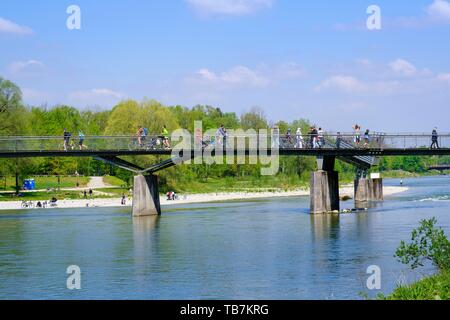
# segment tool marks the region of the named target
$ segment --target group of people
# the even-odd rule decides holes
[[[300,127],[298,127],[295,133],[295,136],[293,136],[291,128],[288,128],[285,135],[282,138],[282,143],[281,147],[307,148],[322,148],[325,144],[324,132],[321,127],[311,126],[309,130],[307,135],[308,139],[305,141]],[[275,125],[272,129],[272,148],[280,148],[280,138],[279,127]]]
[[[324,129],[313,124],[309,129],[305,137],[302,133],[301,128],[297,128],[294,137],[290,128],[288,128],[286,134],[281,139],[281,147],[308,148],[312,149],[325,147],[326,142]],[[360,147],[362,142],[361,135],[361,127],[357,124],[353,125],[354,137],[353,142],[356,147]],[[275,148],[280,147],[280,138],[279,127],[275,125],[272,129],[272,147]],[[371,141],[370,130],[366,129],[363,136],[363,147],[368,147]],[[340,149],[343,139],[341,134],[339,131],[336,136],[336,147]]]
[[[321,148],[325,146],[325,139],[324,130],[314,125],[310,127],[305,139],[299,126],[293,136],[291,128],[288,128],[285,135],[281,139],[282,143],[281,147],[308,148]],[[362,136],[362,127],[355,123],[352,127],[353,131],[353,143],[357,148],[361,146],[365,148],[369,147],[371,142],[370,130],[366,129]],[[218,145],[227,146],[228,133],[223,123],[221,124],[215,134],[215,143]],[[161,144],[166,149],[171,149],[169,138],[169,132],[166,126],[163,124],[162,132],[157,138],[156,144]],[[140,147],[144,147],[148,134],[148,129],[139,125],[136,133],[137,141]],[[272,129],[272,148],[280,148],[280,129],[276,124]],[[74,145],[71,141],[72,134],[64,128],[64,150],[74,149]],[[195,143],[205,148],[208,144],[203,139],[201,129],[197,129],[194,135]],[[433,128],[431,139],[431,149],[440,148],[439,143],[437,128]],[[85,137],[84,133],[78,129],[78,145],[80,150],[87,147],[84,143]],[[339,131],[336,137],[336,147],[340,148],[343,139]]]
[[[354,124],[352,128],[354,133],[354,139],[353,141],[357,148],[358,147],[359,147],[361,143],[361,126],[357,125],[359,124]],[[365,148],[369,146],[371,141],[370,136],[370,130],[368,129],[366,129],[363,136],[364,142],[363,147]]]
[[[161,145],[166,149],[170,149],[171,147],[169,140],[169,132],[166,126],[167,125],[163,125],[162,131],[160,135],[156,137],[156,138]],[[136,133],[137,140],[140,147],[144,147],[149,132],[148,128],[144,127],[140,125]]]
[[[167,199],[167,200],[171,201],[176,200],[178,199],[178,195],[173,191],[169,191],[166,193]]]
[[[72,135],[65,127],[64,130],[63,136],[64,142],[63,146],[65,151],[66,151],[69,149],[73,150],[74,149],[74,145],[72,144],[70,140]],[[79,149],[81,150],[86,147],[84,144],[85,137],[84,133],[80,130],[78,130],[78,141]]]
[[[83,192],[83,196],[86,200],[88,197],[88,193],[89,195],[89,197],[92,198],[93,196],[93,190],[91,189],[87,190],[89,191],[85,190]]]
[[[48,202],[46,201],[37,201],[37,202],[35,205],[33,201],[22,201],[21,206],[23,208],[46,208],[48,206]],[[51,204],[51,201],[50,202]]]

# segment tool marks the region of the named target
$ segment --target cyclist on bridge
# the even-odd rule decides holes
[[[166,149],[170,149],[171,147],[169,141],[169,132],[166,127],[167,126],[163,125],[162,136],[163,144]]]

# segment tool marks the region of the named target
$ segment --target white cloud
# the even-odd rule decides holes
[[[360,92],[365,89],[365,85],[360,81],[354,77],[350,76],[339,75],[335,75],[327,78],[318,86],[315,89],[316,92],[319,92],[323,90],[330,89],[335,89],[349,93],[356,92]]]
[[[352,76],[340,75],[334,75],[327,78],[319,85],[314,88],[314,91],[317,93],[327,90],[333,90],[342,92],[346,93],[357,94],[366,94],[387,95],[392,94],[398,92],[404,88],[401,82],[393,80],[384,80],[376,81],[372,80],[364,81]]]
[[[292,62],[269,66],[267,65],[261,65],[254,69],[240,65],[233,67],[228,70],[218,73],[205,68],[200,69],[195,73],[195,77],[187,79],[192,83],[213,84],[218,88],[233,87],[263,87],[286,80],[289,80],[306,76],[307,72],[299,65],[293,62]]]
[[[125,98],[125,94],[105,88],[94,89],[81,91],[76,91],[69,94],[69,102],[76,105],[89,106],[94,106],[98,105],[104,107],[110,107],[114,105],[121,100]]]
[[[245,15],[250,14],[258,10],[270,8],[275,0],[186,0],[186,2],[198,12],[205,15]]]
[[[450,2],[449,2],[445,0],[434,0],[434,2],[427,8],[427,12],[429,16],[435,20],[441,21],[450,22]]]
[[[23,35],[28,35],[33,33],[33,30],[30,28],[25,26],[21,26],[13,22],[0,17],[0,33],[5,33]]]
[[[11,75],[16,76],[31,76],[36,75],[40,73],[44,70],[45,66],[41,61],[33,60],[30,60],[26,61],[19,61],[11,63],[8,67],[8,69]]]
[[[201,69],[196,72],[197,77],[202,81],[209,83],[217,84],[222,85],[243,86],[264,87],[270,84],[270,80],[259,72],[252,70],[247,67],[243,66],[236,66],[227,71],[217,74],[207,69]]]
[[[201,78],[210,81],[217,81],[218,79],[215,73],[212,72],[207,69],[199,69],[196,74]]]
[[[303,67],[294,62],[288,62],[290,63],[285,63],[278,66],[277,66],[273,72],[278,79],[285,79],[298,78],[306,76],[307,73]]]
[[[439,81],[448,82],[450,85],[450,73],[442,73],[438,75],[437,78]]]
[[[409,62],[405,60],[401,59],[396,60],[389,63],[389,67],[396,73],[405,76],[412,76],[416,74],[417,70],[415,66]]]

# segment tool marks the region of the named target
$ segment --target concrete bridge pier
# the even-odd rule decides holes
[[[354,195],[355,203],[368,202],[379,201],[383,201],[384,197],[383,196],[383,182],[382,178],[373,178],[364,176],[362,177],[357,177],[354,182]]]
[[[311,173],[310,186],[310,209],[312,214],[331,213],[329,212],[339,211],[339,181],[338,172],[334,170],[335,157],[329,156],[321,156],[317,158],[318,170]]]
[[[132,210],[132,216],[142,216],[161,215],[161,210],[159,196],[158,181],[158,177],[155,175],[138,175],[134,177],[133,197]]]

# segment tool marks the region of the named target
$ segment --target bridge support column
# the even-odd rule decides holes
[[[373,179],[371,178],[360,178],[355,180],[354,185],[354,196],[355,202],[383,201],[384,197],[383,196],[383,180],[380,178]]]
[[[141,216],[160,215],[161,213],[158,185],[158,177],[154,175],[139,175],[134,177],[133,199],[132,212],[132,216]]]
[[[317,161],[319,170],[311,173],[310,188],[310,205],[311,213],[316,214],[327,213],[337,211],[339,211],[339,183],[338,172],[334,170],[334,165],[335,157],[318,157]]]

